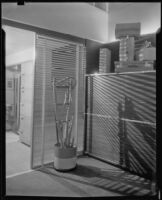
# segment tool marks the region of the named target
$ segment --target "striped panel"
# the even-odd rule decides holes
[[[65,45],[64,47],[54,48],[51,50],[50,51],[52,60],[51,63],[51,78],[53,78],[53,76],[56,80],[57,81],[64,79],[66,77],[73,77],[76,81],[76,45]],[[64,103],[66,88],[56,88],[57,99],[57,103],[59,104],[57,107],[57,119],[59,120],[63,119],[65,120],[66,115],[66,111],[62,104]],[[73,103],[71,108],[70,117],[71,118],[73,114],[74,116],[75,104],[75,89],[72,90],[72,97]]]
[[[145,176],[151,177],[155,173],[156,145],[156,74],[153,70],[152,72],[123,74],[114,74],[94,76],[88,77],[88,108],[87,113],[88,117],[87,132],[87,151],[91,154],[124,167]]]
[[[78,61],[80,69],[83,69],[83,62],[79,61],[86,58],[80,56],[77,58],[77,54],[76,50],[77,44],[69,43],[65,41],[59,41],[54,39],[38,36],[36,40],[36,54],[35,73],[34,96],[34,117],[33,138],[33,154],[32,159],[33,167],[36,167],[44,163],[48,163],[54,160],[54,145],[56,141],[54,109],[54,102],[52,86],[52,81],[54,76],[58,80],[70,76],[76,78],[76,65]],[[63,102],[64,100],[64,90],[58,90],[58,103]],[[58,119],[64,119],[65,113],[58,105]],[[69,115],[74,114],[75,100],[75,88],[72,93],[73,102],[72,107],[73,108]],[[86,50],[81,46],[79,46],[79,56],[82,52],[85,54],[84,50]],[[78,80],[81,82],[79,86],[83,89],[83,81]],[[83,74],[81,74],[80,79],[83,79]],[[82,100],[80,100],[80,104],[84,104]],[[83,125],[82,123],[80,129],[83,129]],[[45,134],[43,136],[43,130]]]

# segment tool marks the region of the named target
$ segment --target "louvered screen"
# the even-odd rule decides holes
[[[155,172],[156,166],[155,167],[156,161],[156,74],[153,70],[152,72],[143,72],[119,74],[113,74],[93,76],[88,76],[88,93],[87,128],[87,147],[86,151],[90,154],[128,169],[141,175],[143,175],[151,178]]]
[[[79,88],[83,89],[83,81],[82,81],[84,69],[84,63],[82,62],[84,55],[84,46],[64,41],[62,41],[42,36],[38,36],[36,40],[36,53],[35,74],[34,97],[34,111],[33,142],[32,165],[36,167],[46,163],[52,162],[54,155],[54,145],[56,142],[55,124],[54,109],[54,102],[52,84],[53,76],[57,81],[67,77],[73,77],[77,82]],[[60,119],[64,117],[65,113],[59,104],[64,100],[65,94],[64,88],[57,91],[57,104],[58,102],[57,111],[57,118]],[[80,98],[76,97],[77,85],[72,92],[72,109],[69,115],[74,115],[80,117],[76,111],[77,107],[76,98],[77,100]],[[72,131],[76,130],[75,126]],[[83,129],[83,125],[79,128]],[[83,100],[81,102],[83,105]],[[76,79],[79,77],[79,80]]]
[[[76,45],[70,45],[62,44],[62,46],[56,48],[55,46],[53,49],[53,47],[49,50],[49,54],[51,53],[52,60],[51,67],[51,78],[55,78],[56,82],[59,81],[63,80],[66,77],[74,77],[72,78],[76,79]],[[58,120],[62,120],[61,119],[65,120],[66,114],[66,110],[64,106],[63,106],[65,95],[67,88],[57,88],[56,86],[55,91],[56,89],[57,109],[57,113],[56,115]],[[73,90],[72,88],[72,100],[73,102],[70,111],[70,119],[75,113],[75,98],[76,86]],[[52,79],[50,81],[50,83],[52,83]]]

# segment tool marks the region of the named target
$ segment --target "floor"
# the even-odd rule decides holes
[[[19,141],[19,135],[10,131],[6,132],[6,177],[12,176],[25,171],[30,170],[30,148],[27,146],[23,144]]]
[[[6,134],[6,144],[8,144],[14,142],[18,142],[19,140],[19,135],[11,131],[7,131]]]
[[[84,156],[79,156],[77,162],[77,166],[75,170],[68,172],[59,172],[55,170],[52,163],[48,164],[37,170],[30,170],[30,148],[19,141],[19,136],[12,132],[7,132],[6,135],[6,195],[37,196],[53,196],[84,197],[111,196],[140,195],[151,195],[151,182],[145,179],[131,174],[112,166],[92,158]]]
[[[52,196],[81,197],[85,197],[112,196],[123,196],[127,195],[132,196],[151,195],[150,186],[151,188],[151,182],[140,177],[131,174],[112,166],[89,157],[82,157],[84,156],[78,158],[77,163],[77,167],[73,171],[67,172],[59,172],[55,170],[52,163],[41,168],[30,172],[25,172],[16,176],[11,177],[6,179],[6,189],[7,195],[36,196]]]

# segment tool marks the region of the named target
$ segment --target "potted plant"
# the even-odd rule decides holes
[[[76,155],[77,149],[76,145],[74,143],[74,136],[72,135],[73,121],[73,115],[71,116],[69,115],[72,103],[72,90],[75,86],[75,82],[74,78],[68,77],[64,78],[64,79],[57,81],[54,78],[53,83],[53,94],[54,98],[55,114],[55,118],[56,136],[57,142],[54,146],[54,167],[56,170],[65,171],[70,170],[76,167],[76,163],[77,157]],[[57,104],[58,106],[57,99],[57,94],[56,89],[63,89],[64,87],[65,91],[64,102],[62,103],[63,109],[64,109],[66,114],[65,113],[64,119],[57,119],[59,113],[57,113]],[[59,106],[60,104],[60,100],[62,99],[59,99]]]

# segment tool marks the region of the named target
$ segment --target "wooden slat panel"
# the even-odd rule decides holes
[[[87,151],[92,154],[105,160],[110,161],[145,176],[152,177],[156,170],[155,166],[156,158],[156,72],[147,72],[143,73],[137,72],[138,73],[104,75],[88,77],[88,125],[87,129],[88,133],[87,138]]]
[[[33,132],[34,130],[33,137],[33,167],[36,167],[42,164],[51,162],[53,161],[54,153],[53,149],[56,142],[55,124],[54,109],[54,103],[52,85],[52,81],[54,76],[57,80],[70,76],[76,78],[76,44],[72,44],[62,41],[51,40],[47,38],[43,38],[38,36],[36,43],[36,47],[37,53],[36,58],[35,83],[34,87],[35,91],[34,102],[34,125]],[[71,116],[74,112],[75,102],[75,88],[72,94],[73,100],[72,110],[70,113]],[[66,114],[59,109],[59,113],[60,117],[64,116]],[[63,97],[58,101],[64,100],[64,91],[59,92]],[[43,116],[43,105],[44,107],[44,119]],[[44,122],[44,129],[42,126]],[[42,131],[44,130],[44,137]],[[82,70],[82,65],[80,65],[80,66]],[[44,145],[42,144],[44,139]],[[45,83],[45,85],[42,84]]]

